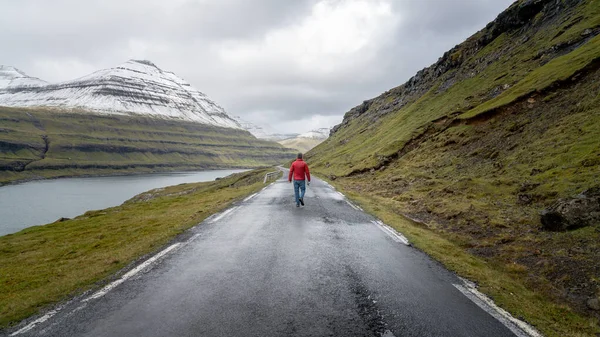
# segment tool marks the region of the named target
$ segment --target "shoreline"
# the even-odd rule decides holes
[[[17,185],[30,182],[44,180],[53,180],[67,178],[81,178],[104,177],[133,176],[137,175],[161,173],[192,172],[201,172],[221,170],[246,170],[261,169],[269,166],[252,167],[242,166],[228,166],[224,167],[195,168],[183,167],[175,168],[172,170],[153,170],[129,172],[118,172],[118,170],[113,170],[116,172],[104,172],[96,174],[92,173],[72,174],[59,175],[46,177],[42,176],[30,177],[19,179],[4,181],[0,181],[0,188],[13,185]],[[14,172],[19,174],[24,172]]]

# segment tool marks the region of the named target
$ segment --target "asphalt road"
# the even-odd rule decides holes
[[[315,179],[307,191],[305,207],[295,208],[292,185],[282,179],[252,198],[240,203],[233,210],[212,218],[191,230],[187,240],[174,244],[158,258],[130,273],[128,279],[108,291],[75,299],[61,307],[58,312],[24,328],[20,326],[18,336],[385,336],[516,336],[505,325],[474,303],[457,288],[464,282],[416,249],[408,246],[373,222],[374,218],[353,207],[339,193],[321,181]]]

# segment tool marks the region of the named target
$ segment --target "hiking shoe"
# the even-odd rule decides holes
[[[299,200],[302,206],[304,206],[304,203],[303,198],[300,198]]]

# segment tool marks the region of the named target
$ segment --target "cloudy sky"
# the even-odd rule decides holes
[[[303,132],[320,127],[329,127],[341,122],[344,113],[358,104],[408,80],[415,72],[433,63],[447,50],[482,28],[511,4],[513,0],[114,0],[92,1],[70,0],[0,0],[0,64],[15,66],[30,75],[52,82],[70,80],[103,68],[114,67],[129,59],[147,59],[187,80],[226,109],[230,115],[238,116],[260,125],[270,124],[277,132]]]

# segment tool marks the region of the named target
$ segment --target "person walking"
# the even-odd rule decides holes
[[[294,181],[293,183],[295,195],[296,207],[304,206],[304,201],[303,199],[305,194],[306,188],[305,180],[308,180],[308,185],[310,185],[310,174],[308,165],[303,160],[303,154],[299,153],[295,162],[293,162],[290,168],[288,179],[291,184],[293,177]]]

